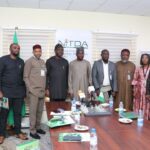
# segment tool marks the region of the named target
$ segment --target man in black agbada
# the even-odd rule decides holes
[[[18,56],[20,50],[20,46],[18,44],[14,44],[14,43],[10,45],[10,55],[7,55],[0,58],[0,95],[1,101],[3,97],[4,97],[8,98],[9,104],[9,108],[12,108],[14,113],[14,122],[16,137],[22,139],[22,140],[26,140],[27,139],[26,135],[21,132],[21,111],[23,103],[24,98],[26,94],[25,85],[23,79],[24,61],[20,58]],[[3,143],[5,138],[5,134],[7,119],[9,109],[7,109],[1,108],[0,113],[0,144],[2,144]]]
[[[64,50],[62,45],[61,44],[57,44],[55,47],[55,56],[52,57],[48,59],[46,63],[47,73],[47,91],[46,89],[47,96],[49,96],[51,100],[56,101],[64,101],[66,99],[68,91],[68,61],[62,57],[63,55]]]

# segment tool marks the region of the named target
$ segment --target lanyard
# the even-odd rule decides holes
[[[142,67],[143,69],[143,74],[145,79],[147,74],[147,73],[149,70],[149,64],[148,67],[147,66],[146,71],[144,71],[144,67]]]

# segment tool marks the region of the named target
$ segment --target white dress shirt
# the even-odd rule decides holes
[[[108,63],[104,63],[102,60],[103,66],[104,78],[103,82],[103,86],[107,86],[110,85],[109,72],[109,68],[108,67],[109,61]]]

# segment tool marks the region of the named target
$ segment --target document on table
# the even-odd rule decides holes
[[[0,100],[0,107],[2,108],[9,109],[9,102],[8,98],[4,97]]]
[[[47,125],[51,128],[62,126],[73,124],[75,123],[73,119],[69,116],[54,116],[53,118],[48,121]]]
[[[76,133],[60,133],[58,139],[59,142],[89,142],[90,140],[90,133],[86,132],[88,133],[80,133],[74,132]]]

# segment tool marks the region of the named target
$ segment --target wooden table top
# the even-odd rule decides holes
[[[91,128],[96,128],[98,139],[98,150],[150,150],[150,145],[149,147],[150,141],[150,121],[144,121],[144,126],[142,127],[137,127],[137,122],[135,119],[132,124],[122,124],[118,122],[118,115],[115,111],[112,116],[103,116],[89,117],[81,116],[81,124],[89,126]],[[89,150],[90,148],[89,142],[84,142],[78,143],[80,142],[72,143],[63,143],[58,142],[58,137],[59,133],[64,132],[78,132],[73,129],[73,125],[69,125],[71,126],[66,126],[50,129],[50,133],[52,145],[54,150]],[[63,106],[60,108],[69,109],[70,109],[70,103],[64,102],[47,102],[46,105],[48,118],[50,119],[51,117],[49,112],[54,110],[58,107]]]

